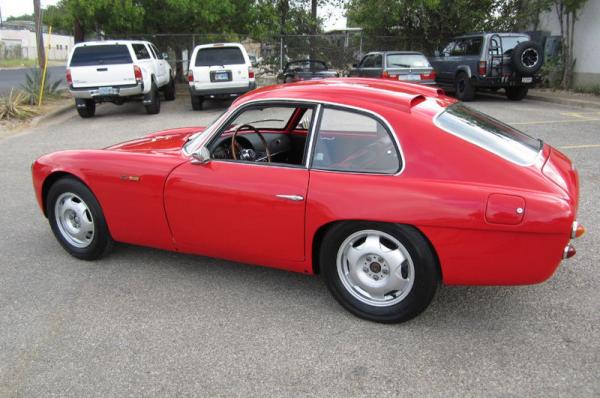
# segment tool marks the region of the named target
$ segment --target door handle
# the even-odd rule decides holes
[[[304,197],[300,195],[292,195],[280,194],[276,194],[278,195],[274,195],[278,198],[294,201],[300,201],[304,200]]]

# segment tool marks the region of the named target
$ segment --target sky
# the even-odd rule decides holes
[[[10,16],[16,16],[33,13],[33,0],[0,0],[0,10],[3,20]],[[325,30],[338,29],[346,27],[346,19],[343,15],[344,11],[341,7],[330,7],[322,7],[319,10],[319,16],[326,18],[324,25]],[[59,0],[41,0],[41,6],[45,7],[49,5],[55,5]]]

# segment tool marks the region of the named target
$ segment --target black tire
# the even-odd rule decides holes
[[[192,95],[191,98],[192,109],[195,110],[202,110],[203,104],[203,97],[194,95]]]
[[[150,93],[149,92],[151,102],[149,104],[145,105],[146,112],[149,114],[156,114],[160,113],[160,98],[159,91],[156,85],[153,80],[151,88]]]
[[[511,56],[511,64],[517,72],[523,75],[532,75],[542,67],[544,51],[538,43],[531,41],[520,42],[512,51]]]
[[[58,180],[50,187],[46,199],[46,212],[50,226],[55,236],[64,249],[74,257],[85,260],[94,260],[103,256],[111,249],[113,242],[108,229],[101,207],[93,194],[86,185],[74,178],[66,177]],[[57,220],[56,204],[59,198],[75,194],[87,207],[87,212],[83,212],[93,225],[93,233],[89,241],[83,243],[88,245],[84,247],[79,247],[70,241],[69,234],[61,231],[60,220]]]
[[[412,227],[404,225],[364,222],[348,222],[335,225],[324,236],[319,256],[319,263],[327,285],[330,291],[340,304],[356,316],[373,321],[385,323],[395,323],[407,321],[424,311],[432,300],[440,280],[439,269],[436,258],[426,240],[419,231]],[[398,296],[399,302],[392,302],[388,305],[380,306],[372,305],[357,298],[356,291],[352,292],[352,288],[346,287],[338,268],[338,252],[343,250],[346,246],[345,241],[356,234],[377,232],[383,233],[397,240],[406,251],[413,263],[413,282],[412,287]],[[379,268],[380,272],[386,273],[386,267],[385,262]],[[381,276],[381,282],[386,277],[391,277],[394,272],[389,268],[389,276]],[[370,254],[365,254],[360,261],[366,260]],[[368,269],[365,261],[365,266],[361,265],[363,271]],[[393,242],[385,240],[388,245]],[[399,292],[388,292],[393,295]]]
[[[76,108],[78,113],[81,118],[90,118],[94,116],[96,108],[96,104],[93,100],[89,99],[84,99],[86,100],[81,101],[78,103],[76,103]],[[80,106],[83,104],[85,106]]]
[[[456,75],[455,86],[456,98],[462,101],[470,101],[474,99],[475,95],[475,89],[472,84],[470,79],[465,72],[459,72],[457,76]]]
[[[515,87],[509,87],[505,88],[507,98],[510,100],[517,101],[524,99],[527,95],[528,91],[528,87],[526,86],[517,86]]]
[[[168,83],[165,87],[164,91],[165,99],[166,101],[170,101],[175,100],[176,94],[175,82],[173,78],[171,77]]]

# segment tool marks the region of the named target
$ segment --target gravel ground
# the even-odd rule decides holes
[[[520,396],[600,396],[600,344],[599,245],[600,113],[526,100],[517,104],[498,97],[482,97],[471,105],[563,149],[576,162],[581,178],[580,219],[589,230],[577,243],[577,257],[564,263],[548,283],[524,287],[442,287],[428,311],[409,323],[389,326],[363,321],[350,315],[332,299],[320,278],[119,244],[111,255],[99,262],[81,262],[67,255],[54,238],[35,201],[29,171],[30,163],[41,154],[66,148],[97,148],[165,128],[206,124],[221,112],[227,103],[208,103],[208,110],[192,113],[189,97],[184,91],[174,103],[163,102],[162,114],[148,117],[140,104],[100,105],[95,119],[81,120],[74,110],[20,134],[0,140],[2,158],[0,204],[0,396],[245,396]]]

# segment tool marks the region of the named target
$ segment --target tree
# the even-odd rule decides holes
[[[39,68],[43,69],[45,65],[45,53],[43,37],[42,22],[41,8],[40,4],[40,0],[33,0],[34,12],[35,23],[36,33],[36,41],[38,61]]]
[[[574,46],[574,28],[578,17],[578,13],[588,0],[554,0],[554,6],[556,11],[560,26],[562,45],[561,57],[563,68],[563,74],[561,83],[562,89],[569,89],[572,87],[573,73],[575,62],[573,50]]]

